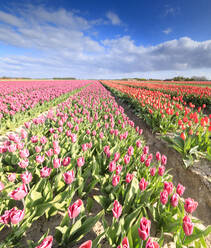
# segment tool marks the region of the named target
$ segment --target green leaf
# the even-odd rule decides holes
[[[82,225],[69,236],[69,240],[71,242],[67,244],[70,246],[77,240],[78,240],[83,237],[86,233],[90,231],[91,229],[104,214],[104,210],[103,210],[96,215],[96,216],[88,218]]]
[[[89,213],[90,213],[93,206],[94,201],[93,200],[92,198],[88,197],[86,208],[88,212]]]
[[[108,199],[109,198],[101,195],[94,195],[93,197],[95,201],[101,205],[106,211],[109,206],[110,202],[110,200]]]

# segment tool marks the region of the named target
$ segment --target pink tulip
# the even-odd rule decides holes
[[[171,182],[164,181],[164,190],[166,190],[170,196],[171,192],[172,194],[173,188],[173,183]]]
[[[141,157],[140,161],[143,163],[144,162],[146,158],[146,154],[142,154]]]
[[[72,169],[71,171],[67,171],[67,172],[63,174],[63,177],[66,184],[70,184],[74,181],[75,177],[74,171]]]
[[[74,219],[80,214],[81,208],[83,203],[81,199],[78,200],[70,206],[68,208],[68,214],[70,219]]]
[[[137,140],[136,143],[137,148],[140,148],[141,146],[141,141],[139,140]]]
[[[23,150],[19,152],[20,157],[23,158],[27,158],[29,156],[29,152],[28,149],[23,149]]]
[[[185,203],[184,207],[186,212],[189,213],[193,213],[196,209],[198,205],[198,202],[196,202],[192,199],[191,198],[187,198],[186,200],[185,198]]]
[[[133,178],[133,174],[128,173],[126,176],[126,183],[130,183],[131,182]]]
[[[179,197],[177,193],[174,193],[172,196],[170,201],[172,206],[175,207],[178,205]]]
[[[92,246],[92,242],[93,241],[89,240],[85,242],[81,245],[80,246],[79,248],[91,248]]]
[[[4,185],[0,180],[0,192],[4,189]]]
[[[29,160],[27,159],[25,159],[23,160],[18,163],[19,167],[24,169],[28,166],[29,162]]]
[[[139,184],[139,187],[141,191],[144,191],[146,188],[148,184],[148,182],[143,178],[142,178]]]
[[[149,150],[149,146],[145,146],[143,149],[143,153],[146,154],[148,154]]]
[[[163,175],[165,171],[165,166],[160,166],[158,169],[158,173],[160,176],[164,176]]]
[[[183,219],[183,229],[186,236],[190,236],[193,232],[194,225],[191,220],[188,216],[185,216]]]
[[[122,212],[122,207],[120,203],[116,200],[115,199],[113,206],[112,213],[113,211],[113,215],[117,220],[119,218]]]
[[[120,157],[120,153],[116,152],[114,155],[114,161],[117,162],[118,161]]]
[[[130,160],[130,156],[127,155],[127,153],[124,157],[124,161],[125,165],[129,164]]]
[[[54,151],[51,147],[49,150],[44,153],[49,157],[52,157],[54,153]]]
[[[116,175],[119,175],[121,173],[123,166],[119,165],[116,167]]]
[[[45,144],[47,143],[47,138],[44,136],[40,138],[40,143],[44,145]]]
[[[22,185],[10,193],[9,192],[9,196],[15,200],[22,200],[28,193],[27,188],[25,184],[22,184]]]
[[[161,163],[162,165],[166,165],[167,161],[167,157],[164,155],[162,155],[161,159]]]
[[[147,159],[145,162],[145,166],[148,167],[150,166],[151,160],[152,159]]]
[[[16,173],[13,173],[8,175],[8,179],[10,182],[14,182],[16,179]]]
[[[168,194],[167,190],[164,190],[164,191],[160,193],[160,200],[163,205],[167,204],[168,200]]]
[[[185,190],[185,187],[183,185],[179,184],[178,185],[176,191],[179,196],[182,196]]]
[[[0,216],[0,223],[7,224],[9,224],[10,220],[10,211],[12,210],[6,210],[2,216]]]
[[[138,228],[139,237],[143,240],[146,240],[148,237],[150,233],[151,221],[146,219],[145,217],[142,217],[140,223],[140,228]]]
[[[16,151],[16,145],[15,144],[11,144],[11,145],[7,147],[8,151],[12,153]]]
[[[133,155],[134,151],[133,145],[132,147],[131,145],[128,149],[128,155],[131,156]]]
[[[14,208],[10,210],[10,220],[12,224],[18,224],[24,217],[24,209],[22,210],[17,210]]]
[[[159,161],[161,160],[161,156],[160,152],[156,152],[156,160]]]
[[[159,248],[159,244],[156,242],[151,240],[151,239],[150,237],[147,241],[145,248]]]
[[[78,167],[82,167],[83,166],[85,162],[84,157],[79,157],[77,160],[77,165]]]
[[[32,144],[33,143],[37,143],[38,141],[38,137],[36,136],[32,136],[31,139]]]
[[[51,248],[53,243],[53,236],[49,235],[51,236],[47,236],[42,242],[39,246],[35,247],[36,248]]]
[[[120,245],[116,248],[130,248],[128,238],[126,237],[125,236],[122,242],[122,246]]]
[[[37,156],[36,157],[36,162],[40,164],[42,164],[44,162],[45,158],[44,154],[43,156],[39,155]]]
[[[115,161],[111,161],[109,164],[109,171],[112,172],[116,170],[116,165]]]
[[[120,179],[120,176],[118,175],[114,175],[112,179],[112,184],[115,188],[119,183]]]
[[[36,146],[35,149],[36,153],[40,153],[42,151],[42,147],[38,146]]]
[[[55,168],[59,168],[61,165],[61,159],[57,158],[56,157],[53,161],[53,167]]]
[[[43,167],[40,171],[40,175],[42,178],[46,178],[50,176],[52,169],[53,168]]]
[[[154,167],[153,166],[150,170],[150,175],[153,176],[154,176],[156,172],[156,168]]]
[[[27,171],[22,174],[20,175],[22,176],[20,176],[23,183],[25,184],[29,184],[32,180],[32,174],[28,171]]]
[[[64,158],[62,162],[63,166],[68,166],[70,164],[71,160],[71,158],[69,157],[65,157],[67,158]]]

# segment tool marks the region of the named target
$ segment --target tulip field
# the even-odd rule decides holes
[[[141,106],[141,113],[147,121],[157,132],[157,125],[162,133],[175,132],[175,136],[168,137],[173,147],[183,154],[185,160],[201,156],[209,159],[211,155],[210,130],[210,116],[203,114],[202,109],[195,110],[191,104],[185,106],[179,97],[172,99],[170,95],[159,91],[153,91],[105,81],[101,82],[94,80],[77,80],[73,81],[48,81],[0,82],[0,132],[7,137],[0,145],[0,248],[25,247],[33,248],[70,247],[76,248],[107,247],[119,248],[198,247],[210,248],[206,238],[211,232],[211,226],[202,227],[199,220],[193,216],[200,203],[191,196],[183,197],[186,187],[179,182],[174,185],[172,177],[166,167],[169,158],[158,151],[152,154],[143,137],[144,130],[134,124],[124,112],[124,108],[118,105],[108,88],[119,96],[123,95],[127,101],[137,107]],[[19,133],[9,131],[23,125]],[[34,235],[39,228],[39,236]]]
[[[154,132],[161,134],[163,139],[169,143],[172,147],[182,155],[185,167],[187,167],[193,164],[196,159],[205,158],[211,161],[211,114],[209,113],[205,114],[203,110],[210,109],[210,105],[207,106],[204,102],[209,103],[211,96],[211,88],[204,88],[196,87],[197,89],[186,86],[176,86],[177,94],[175,97],[175,91],[168,84],[162,83],[165,85],[157,84],[141,83],[114,81],[103,81],[104,84],[116,94],[134,107],[140,117],[145,120],[147,124],[151,127]],[[187,94],[195,97],[194,100],[200,97],[196,94],[202,94],[200,99],[204,101],[202,105],[197,107],[191,102],[188,103],[184,101],[184,95],[187,99]],[[133,87],[141,84],[145,86],[149,85],[145,88]],[[160,90],[161,86],[164,91]]]

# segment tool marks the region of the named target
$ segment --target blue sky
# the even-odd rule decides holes
[[[49,77],[66,77],[71,76],[79,78],[112,78],[135,77],[158,78],[167,78],[179,75],[188,76],[201,75],[211,78],[211,0],[176,0],[172,1],[162,0],[130,0],[109,0],[105,1],[87,0],[70,1],[66,0],[30,0],[8,1],[0,1],[0,76]]]

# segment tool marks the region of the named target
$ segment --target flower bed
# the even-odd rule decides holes
[[[80,240],[89,232],[99,220],[103,226],[103,232],[94,239],[84,243],[80,247],[97,247],[105,236],[111,247],[162,247],[165,233],[169,233],[178,247],[186,247],[193,242],[196,247],[206,247],[205,238],[211,231],[211,226],[202,231],[194,224],[196,219],[192,216],[198,205],[196,199],[187,198],[183,200],[182,195],[185,189],[182,185],[173,185],[171,177],[166,169],[167,159],[165,155],[158,152],[154,155],[149,153],[149,147],[145,145],[142,135],[142,130],[138,127],[134,127],[134,123],[124,114],[124,109],[118,106],[114,99],[106,89],[99,83],[95,82],[59,105],[55,113],[51,112],[44,118],[34,118],[32,126],[26,125],[27,131],[23,130],[19,136],[11,135],[1,148],[0,181],[1,200],[0,205],[0,231],[9,228],[9,233],[1,243],[0,247],[25,247],[22,239],[32,225],[43,216],[47,219],[62,219],[54,231],[50,230],[40,240],[26,239],[28,247],[62,247],[71,247],[76,244],[80,244]],[[100,206],[100,210],[93,215],[89,215],[96,201]],[[153,226],[157,232],[156,238],[151,236]],[[113,217],[108,222],[108,216]]]

